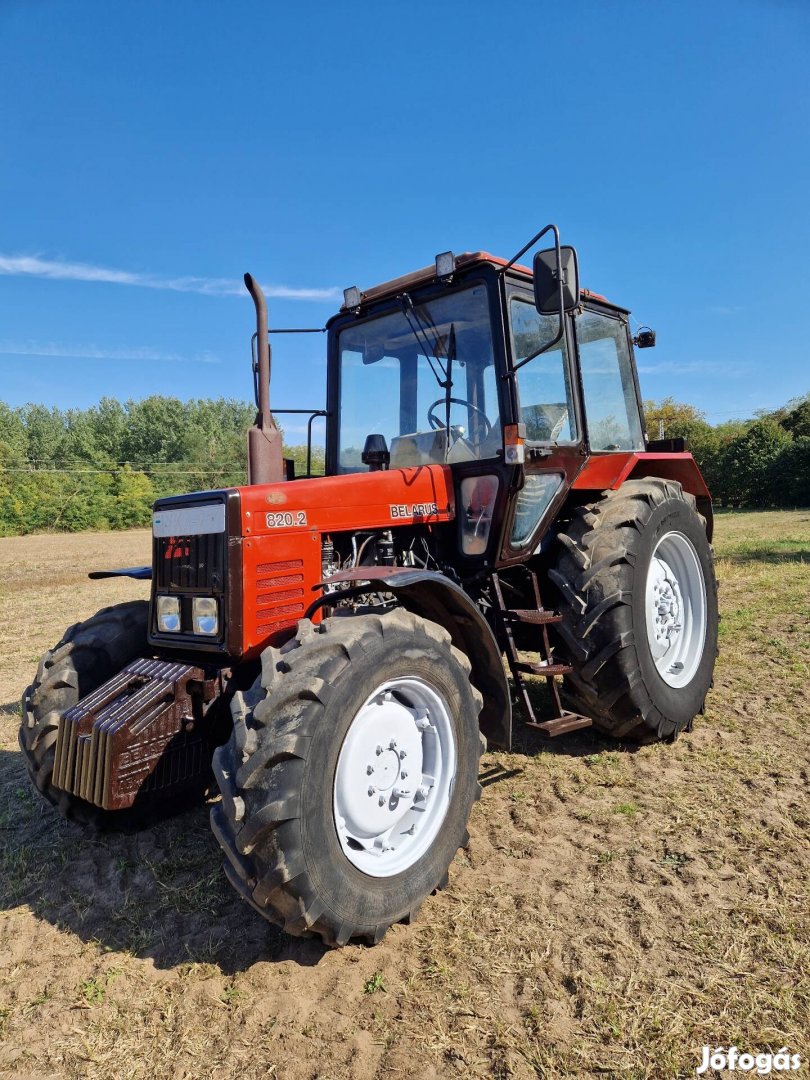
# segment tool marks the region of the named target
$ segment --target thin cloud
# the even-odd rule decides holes
[[[107,348],[94,345],[69,345],[53,342],[30,342],[20,343],[9,341],[0,341],[0,355],[8,356],[109,361],[211,364],[221,364],[221,359],[208,351],[193,356],[159,350],[146,346]]]
[[[29,255],[11,256],[0,253],[0,275],[20,277],[25,276],[43,279],[115,284],[212,296],[243,296],[246,292],[243,283],[235,279],[188,276],[168,278],[78,262],[72,262]],[[295,288],[282,285],[261,286],[268,297],[283,299],[326,301],[338,298],[338,288]]]

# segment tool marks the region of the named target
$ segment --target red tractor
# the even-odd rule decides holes
[[[292,934],[317,934],[329,945],[379,940],[392,923],[413,918],[424,898],[445,884],[453,854],[466,843],[483,747],[511,747],[512,708],[504,656],[529,725],[551,736],[590,725],[624,740],[672,740],[703,709],[717,652],[717,600],[711,548],[711,499],[698,469],[683,445],[646,440],[633,347],[654,344],[652,330],[630,335],[627,310],[579,287],[576,254],[550,225],[508,262],[485,253],[438,255],[434,265],[362,292],[353,287],[327,326],[328,376],[326,410],[297,410],[326,418],[325,476],[295,476],[269,408],[270,356],[266,307],[259,285],[245,276],[257,310],[254,369],[259,414],[249,434],[249,485],[164,499],[154,505],[152,567],[98,573],[152,577],[151,600],[112,607],[69,629],[43,662],[23,698],[20,740],[34,784],[64,815],[100,825],[155,819],[210,790],[212,770],[221,795],[210,816],[230,883],[257,911]],[[546,679],[552,716],[536,719],[526,676]],[[532,270],[517,261],[547,232],[555,246],[535,254]]]

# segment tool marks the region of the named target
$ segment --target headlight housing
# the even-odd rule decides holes
[[[156,599],[157,625],[159,632],[175,633],[181,631],[180,599],[175,596],[158,595]]]
[[[192,606],[193,634],[212,636],[217,635],[219,629],[218,610],[218,603],[215,597],[193,597]]]

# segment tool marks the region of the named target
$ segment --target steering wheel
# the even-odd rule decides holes
[[[485,429],[475,443],[465,435],[465,440],[472,445],[479,445],[488,438],[492,430],[492,425],[482,409],[467,400],[455,397],[450,397],[449,402],[461,405],[473,410],[480,418]],[[443,397],[433,402],[429,407],[427,413],[427,420],[433,430],[445,430],[445,422],[433,413],[437,407],[446,405],[448,399]]]

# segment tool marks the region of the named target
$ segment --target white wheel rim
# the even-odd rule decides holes
[[[703,654],[706,635],[706,590],[703,572],[694,546],[686,536],[679,532],[670,532],[661,537],[654,550],[647,577],[645,599],[647,636],[654,663],[661,678],[672,688],[684,687],[694,678]]]
[[[456,744],[449,708],[441,693],[421,679],[413,677],[387,680],[368,697],[349,726],[338,759],[333,788],[333,808],[336,831],[344,854],[355,867],[372,877],[390,877],[410,868],[429,849],[440,829],[449,807],[456,770]]]

